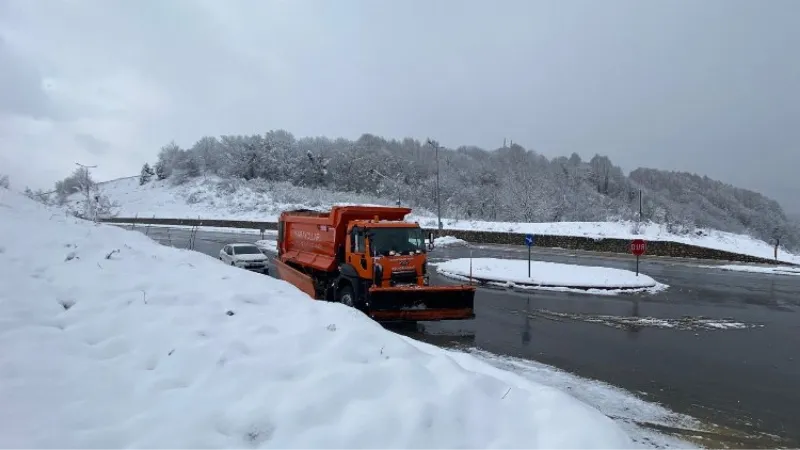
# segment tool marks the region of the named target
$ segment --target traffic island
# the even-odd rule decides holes
[[[661,283],[646,275],[625,270],[603,267],[575,265],[536,261],[531,261],[529,274],[529,262],[525,260],[486,258],[459,258],[436,264],[438,274],[452,279],[471,282],[480,285],[524,290],[537,289],[600,294],[633,293],[640,292],[657,293],[669,287]]]

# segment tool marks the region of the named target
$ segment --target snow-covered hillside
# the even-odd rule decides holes
[[[273,183],[262,180],[228,180],[211,176],[191,179],[186,183],[176,186],[168,180],[154,180],[144,185],[140,185],[137,177],[119,179],[98,184],[100,191],[119,206],[114,211],[121,217],[151,217],[214,218],[271,221],[277,220],[281,212],[288,209],[309,208],[327,208],[335,204],[362,204],[385,205],[393,202],[371,196],[297,187],[286,183]],[[71,203],[79,207],[82,197],[78,194],[68,197]]]
[[[339,304],[313,301],[286,282],[227,266],[200,253],[160,246],[142,234],[63,216],[22,196],[0,188],[0,311],[0,447],[182,447],[428,447],[623,448],[633,443],[613,420],[565,393],[493,367],[465,353],[453,353],[388,332],[362,314]]]
[[[373,204],[394,205],[392,201],[373,197],[315,189],[300,188],[283,183],[270,183],[259,180],[249,182],[225,180],[216,177],[194,178],[182,185],[174,186],[167,180],[150,182],[140,187],[138,178],[128,178],[100,184],[101,192],[118,205],[117,212],[120,217],[194,218],[275,221],[282,210],[298,208],[327,208],[334,204]],[[692,235],[678,235],[669,232],[665,226],[653,223],[642,224],[638,229],[635,222],[580,222],[524,223],[474,221],[443,219],[445,228],[455,230],[476,230],[555,235],[584,236],[594,238],[647,239],[679,242],[765,258],[773,258],[774,248],[769,244],[749,236],[700,228]],[[436,228],[435,214],[424,210],[416,210],[408,217],[427,227]],[[800,264],[800,256],[790,254],[781,248],[778,259]],[[77,204],[82,200],[78,194],[69,198]]]

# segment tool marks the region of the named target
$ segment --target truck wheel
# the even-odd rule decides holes
[[[339,290],[338,295],[338,301],[344,305],[352,307],[358,309],[356,301],[355,295],[351,286],[345,285]]]

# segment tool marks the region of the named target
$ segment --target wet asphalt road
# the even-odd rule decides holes
[[[671,287],[663,293],[610,296],[545,291],[519,292],[495,289],[479,289],[476,298],[476,320],[468,322],[423,323],[423,330],[403,333],[435,344],[473,346],[497,354],[536,360],[582,376],[608,382],[698,419],[753,434],[765,433],[782,437],[781,445],[800,447],[800,277],[728,272],[696,266],[717,264],[713,262],[644,257],[640,271]],[[719,330],[616,326],[588,322],[583,318],[596,319],[598,315],[679,319],[686,316],[733,320],[758,326],[746,329]],[[555,249],[534,249],[533,256],[536,260],[611,267],[633,270],[636,262],[632,257]],[[527,251],[523,246],[477,246],[436,249],[430,254],[431,262],[460,257],[480,257],[527,258]],[[258,235],[200,231],[195,238],[195,250],[216,257],[224,244],[231,242],[254,242]],[[159,242],[186,249],[190,231],[183,229],[150,228],[148,234]],[[432,284],[453,283],[439,276],[432,276]]]

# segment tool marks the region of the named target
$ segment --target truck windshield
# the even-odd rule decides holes
[[[376,228],[371,230],[372,234],[371,241],[371,247],[374,254],[386,256],[392,251],[401,254],[408,254],[418,251],[425,251],[425,244],[423,234],[421,228]]]

